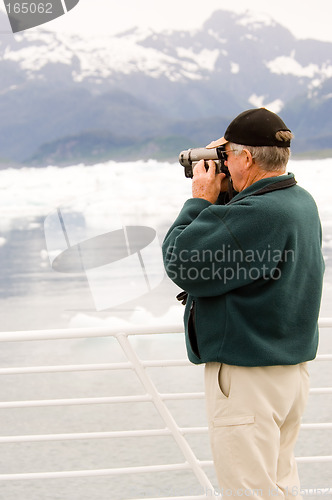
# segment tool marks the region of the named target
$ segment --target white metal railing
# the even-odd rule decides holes
[[[110,439],[118,439],[132,437],[173,436],[183,456],[184,462],[160,465],[154,465],[123,467],[105,469],[4,474],[0,475],[0,481],[15,481],[31,479],[47,479],[106,476],[121,476],[128,474],[163,472],[190,470],[194,473],[200,485],[205,492],[213,492],[214,488],[204,469],[213,465],[212,460],[199,460],[185,438],[186,435],[208,433],[208,427],[179,427],[165,402],[171,400],[188,400],[204,398],[204,392],[172,393],[160,393],[145,368],[191,366],[187,359],[172,360],[159,360],[143,361],[137,355],[128,338],[129,336],[180,333],[183,327],[176,325],[161,328],[157,326],[127,328],[126,332],[119,332],[118,329],[104,328],[62,329],[44,331],[0,332],[0,342],[31,342],[41,340],[71,339],[101,337],[113,337],[117,340],[128,361],[115,363],[83,364],[0,368],[0,375],[83,372],[106,370],[133,370],[144,387],[145,394],[123,396],[36,400],[0,402],[0,409],[84,405],[111,404],[141,402],[153,402],[166,428],[156,429],[117,431],[27,435],[0,436],[0,444],[18,443]],[[315,463],[332,462],[332,456],[318,456],[296,457],[299,463]],[[324,430],[332,429],[332,422],[302,424],[302,429],[309,430],[319,429]],[[332,394],[332,387],[310,388],[310,394]],[[173,500],[193,500],[206,499],[207,494],[195,496],[166,497]],[[332,328],[332,318],[322,318],[319,323],[321,328]],[[316,362],[332,361],[332,354],[317,355]],[[332,487],[319,489],[320,494],[332,493]],[[316,495],[318,490],[305,490],[306,495]]]

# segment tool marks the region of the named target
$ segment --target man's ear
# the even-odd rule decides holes
[[[250,168],[254,162],[252,155],[249,150],[244,148],[242,153],[246,155],[245,162],[245,168]]]

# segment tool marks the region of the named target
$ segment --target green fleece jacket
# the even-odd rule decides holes
[[[318,343],[318,329],[317,324],[321,298],[324,263],[321,250],[321,226],[316,205],[310,194],[297,185],[272,191],[274,184],[295,178],[292,173],[283,176],[262,179],[236,195],[231,202],[225,205],[214,205],[204,199],[188,199],[166,236],[163,245],[164,264],[167,274],[175,283],[189,294],[184,317],[187,350],[189,359],[196,364],[214,361],[243,366],[262,366],[295,364],[313,359],[316,355]],[[263,187],[267,191],[259,195]]]

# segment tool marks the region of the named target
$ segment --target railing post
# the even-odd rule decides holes
[[[128,359],[132,364],[138,377],[147,393],[151,396],[153,402],[156,408],[167,427],[171,432],[174,438],[185,458],[187,462],[191,467],[201,486],[206,490],[214,491],[214,488],[200,465],[198,460],[182,433],[171,413],[162,399],[156,387],[147,372],[128,339],[127,335],[121,333],[117,335],[118,341]]]

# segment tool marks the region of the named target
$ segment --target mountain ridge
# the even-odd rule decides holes
[[[150,154],[166,158],[177,158],[180,142],[176,139],[182,136],[184,143],[180,149],[205,145],[211,139],[222,135],[229,121],[245,108],[264,106],[279,113],[295,135],[293,153],[332,148],[332,43],[313,40],[298,40],[285,28],[267,16],[258,18],[249,14],[239,14],[218,10],[195,31],[167,31],[157,32],[135,28],[111,37],[80,37],[45,31],[31,30],[0,38],[0,156],[27,165],[46,165],[52,158],[60,164],[65,164],[88,155],[84,142],[84,137],[94,152],[100,150],[100,158],[130,159],[138,153],[144,159]],[[98,159],[93,153],[89,160]]]

